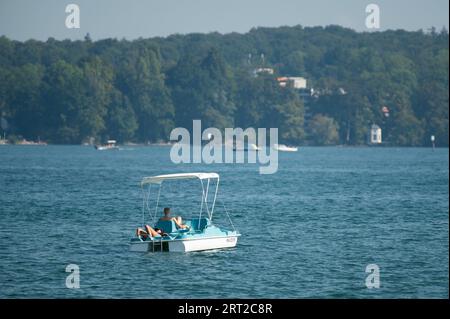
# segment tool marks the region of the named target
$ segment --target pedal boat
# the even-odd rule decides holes
[[[197,179],[200,181],[202,196],[199,217],[184,220],[184,224],[189,227],[186,229],[178,229],[176,225],[173,221],[158,221],[154,224],[154,228],[159,228],[167,235],[161,236],[144,238],[135,236],[131,239],[130,246],[130,251],[143,252],[185,252],[200,251],[235,247],[240,235],[229,218],[233,230],[221,228],[213,224],[212,220],[216,201],[219,183],[219,175],[216,173],[183,173],[178,174],[161,175],[150,177],[145,177],[140,184],[142,188],[155,184],[159,185],[158,198],[157,196],[155,213],[157,212],[162,183],[175,180],[192,179]],[[208,194],[210,187],[210,181],[215,181],[215,186],[214,197],[211,205],[208,204]],[[143,206],[143,210],[148,206],[149,196],[144,195]]]

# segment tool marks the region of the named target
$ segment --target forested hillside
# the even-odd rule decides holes
[[[201,119],[204,127],[278,127],[280,139],[284,143],[317,145],[340,144],[358,145],[366,143],[368,130],[373,123],[383,129],[383,140],[389,145],[413,146],[430,144],[430,135],[436,135],[437,146],[448,146],[449,66],[449,37],[447,31],[393,31],[362,33],[336,26],[306,28],[298,26],[254,29],[245,34],[190,34],[130,41],[113,39],[94,41],[87,35],[84,41],[57,41],[51,38],[44,42],[32,40],[19,42],[0,36],[0,112],[3,130],[8,136],[59,143],[81,143],[94,140],[98,142],[110,138],[125,142],[153,142],[167,140],[172,129],[178,126],[190,128],[194,119]],[[306,77],[308,88],[315,89],[310,97],[290,86],[282,87],[276,79],[285,76]],[[261,72],[255,75],[254,70],[262,67],[274,69],[274,74]]]

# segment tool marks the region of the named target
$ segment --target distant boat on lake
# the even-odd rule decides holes
[[[274,144],[273,146],[274,150],[288,152],[296,152],[298,151],[298,147],[292,147],[282,144]]]
[[[14,143],[17,145],[36,145],[43,146],[47,145],[47,143],[42,141],[41,142],[39,138],[37,142],[35,141],[31,141],[24,139],[21,140]]]
[[[96,145],[94,146],[96,150],[117,150],[120,148],[116,145],[116,141],[114,140],[108,140],[106,144],[102,145]]]
[[[237,145],[237,144],[233,146],[233,150],[236,151],[259,151],[262,149],[255,144],[251,143],[252,144],[244,145]]]

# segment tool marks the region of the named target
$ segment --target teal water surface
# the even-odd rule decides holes
[[[169,147],[128,147],[118,151],[95,151],[91,146],[0,146],[0,298],[7,298],[352,298],[449,298],[448,251],[449,229],[449,192],[448,149],[400,148],[385,148],[305,147],[294,153],[280,153],[278,173],[271,175],[259,175],[257,164],[173,164],[169,159]],[[129,239],[142,221],[140,180],[144,176],[189,171],[214,171],[222,175],[216,214],[217,223],[229,227],[223,207],[223,201],[242,237],[235,249],[187,253],[134,253],[129,251]],[[200,194],[199,184],[179,184],[175,182],[161,199],[161,206],[171,206],[176,213],[186,216],[196,212]],[[380,271],[380,289],[368,289],[365,284],[366,276],[365,269],[368,264],[378,264]],[[77,264],[80,269],[80,289],[66,288],[67,264]]]

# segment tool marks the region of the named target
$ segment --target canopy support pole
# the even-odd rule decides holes
[[[205,193],[203,182],[200,178],[200,180],[202,188],[202,193],[201,204],[199,217],[198,222],[198,226],[200,226],[200,222],[203,208],[203,205]]]
[[[219,182],[219,178],[217,178],[215,193],[212,205],[210,217],[210,220],[212,220],[212,218],[215,206],[216,198],[217,198]]]
[[[210,180],[208,177],[207,182],[207,184],[205,198],[205,204],[208,216],[209,216],[210,219],[211,217],[208,205],[208,198],[209,190]]]
[[[157,211],[158,210],[160,195],[162,186],[162,182],[161,181],[160,186],[158,192],[157,198],[156,205],[154,213],[153,221],[152,219],[153,224],[155,223]]]
[[[144,188],[144,186],[141,186],[142,196],[142,225],[144,228],[145,218],[145,208],[146,198]]]

